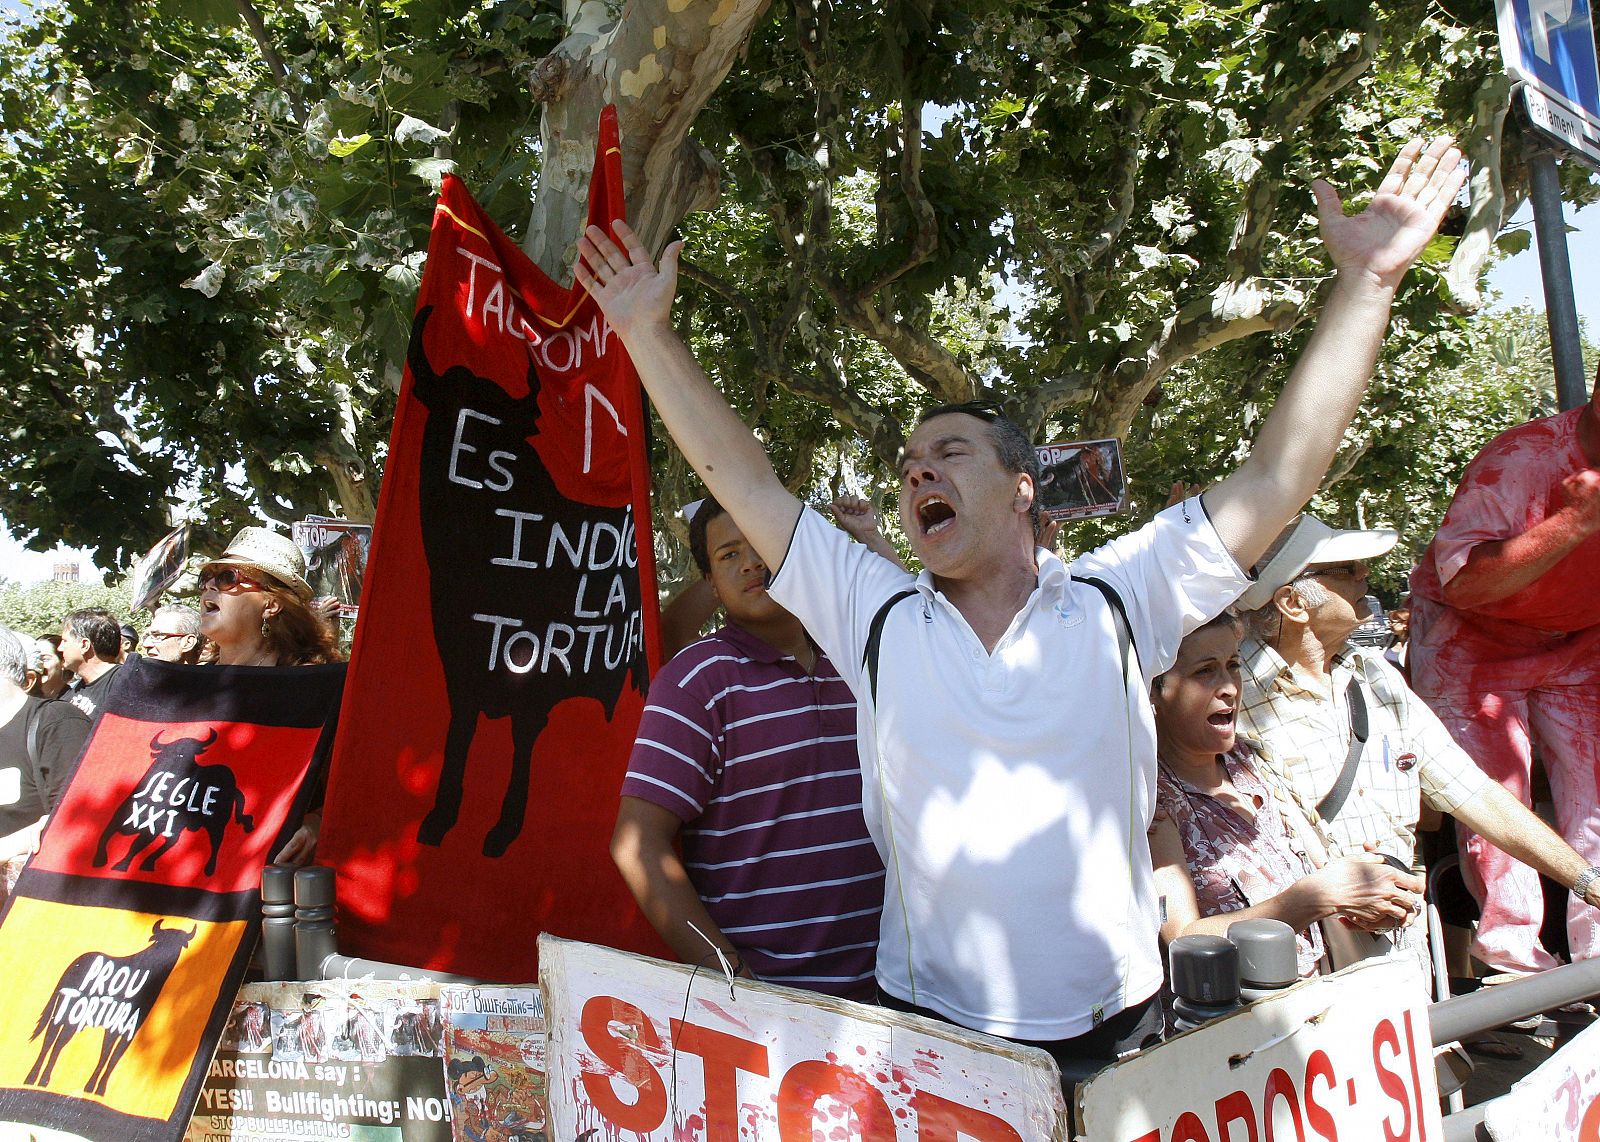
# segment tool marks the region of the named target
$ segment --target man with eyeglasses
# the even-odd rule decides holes
[[[1241,645],[1242,683],[1237,717],[1240,732],[1267,745],[1269,762],[1279,770],[1303,809],[1330,838],[1330,856],[1354,855],[1369,850],[1385,853],[1413,867],[1421,803],[1453,816],[1516,858],[1566,884],[1574,883],[1589,863],[1476,765],[1379,650],[1350,643],[1349,636],[1366,617],[1367,563],[1391,551],[1399,536],[1392,530],[1341,531],[1303,514],[1269,547],[1256,571],[1256,581],[1239,600],[1252,633]],[[1425,930],[1415,920],[1396,936],[1399,947],[1431,979]],[[1600,884],[1590,884],[1582,897],[1590,907],[1600,906]]]
[[[142,648],[145,656],[175,663],[192,664],[197,663],[200,650],[200,615],[196,608],[175,604],[159,608],[152,616],[151,625],[142,637]]]
[[[670,322],[680,244],[669,245],[658,268],[625,223],[614,224],[620,247],[594,226],[580,240],[577,273],[626,347],[675,442],[774,573],[771,595],[802,621],[856,693],[867,824],[888,869],[876,978],[884,1002],[1050,1050],[1069,1075],[1082,1074],[1159,1034],[1159,918],[1145,833],[1153,815],[1156,735],[1146,696],[1149,682],[1172,664],[1183,635],[1222,610],[1247,583],[1242,572],[1316,488],[1366,387],[1399,283],[1465,180],[1459,151],[1442,139],[1407,145],[1364,212],[1347,217],[1333,188],[1315,183],[1324,242],[1337,271],[1319,323],[1245,464],[1231,477],[1069,568],[1037,543],[1039,469],[1027,434],[993,408],[971,403],[933,410],[908,436],[901,465],[901,523],[925,570],[914,576],[845,537],[786,490],[760,445],[696,363]]]

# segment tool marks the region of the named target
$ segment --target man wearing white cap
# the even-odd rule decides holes
[[[1389,552],[1399,538],[1394,531],[1338,531],[1305,514],[1287,527],[1259,562],[1255,583],[1240,597],[1253,631],[1241,647],[1243,674],[1238,724],[1242,732],[1267,744],[1302,807],[1320,818],[1338,856],[1371,847],[1411,865],[1421,801],[1453,815],[1511,855],[1562,882],[1572,884],[1588,864],[1535,815],[1480,770],[1380,653],[1348,643],[1348,637],[1366,616],[1367,561]],[[1600,907],[1600,884],[1589,884],[1584,898],[1591,907]],[[1414,928],[1401,942],[1419,945],[1420,930]]]

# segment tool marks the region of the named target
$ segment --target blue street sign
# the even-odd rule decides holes
[[[1523,82],[1529,115],[1534,125],[1590,160],[1600,164],[1600,82],[1590,0],[1497,0],[1501,48],[1507,70]]]

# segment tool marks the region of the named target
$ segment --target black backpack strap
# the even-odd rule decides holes
[[[36,781],[42,776],[39,755],[39,740],[41,717],[44,706],[44,702],[30,702],[25,726],[26,744],[26,753]]]
[[[870,698],[875,707],[876,700],[879,658],[883,627],[889,612],[897,603],[918,593],[914,588],[908,588],[895,594],[885,601],[875,613],[870,623],[863,656],[863,664],[868,682]]]
[[[1351,678],[1346,691],[1346,698],[1350,729],[1350,744],[1343,768],[1335,784],[1318,804],[1316,809],[1323,822],[1332,821],[1342,809],[1353,787],[1357,769],[1369,731],[1368,715],[1359,675]]]
[[[1132,634],[1130,622],[1122,600],[1114,588],[1101,579],[1090,576],[1073,576],[1074,580],[1091,586],[1103,596],[1112,611],[1118,641],[1122,675],[1126,682],[1130,663],[1130,654],[1133,661],[1138,662],[1137,646]]]

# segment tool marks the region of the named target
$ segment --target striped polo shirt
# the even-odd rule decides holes
[[[818,652],[814,675],[808,675],[795,660],[731,624],[683,650],[654,678],[621,793],[663,807],[685,822],[681,834],[684,864],[710,914],[759,979],[860,1000],[874,999],[874,966],[884,882],[883,867],[863,821],[854,698],[828,659]]]

